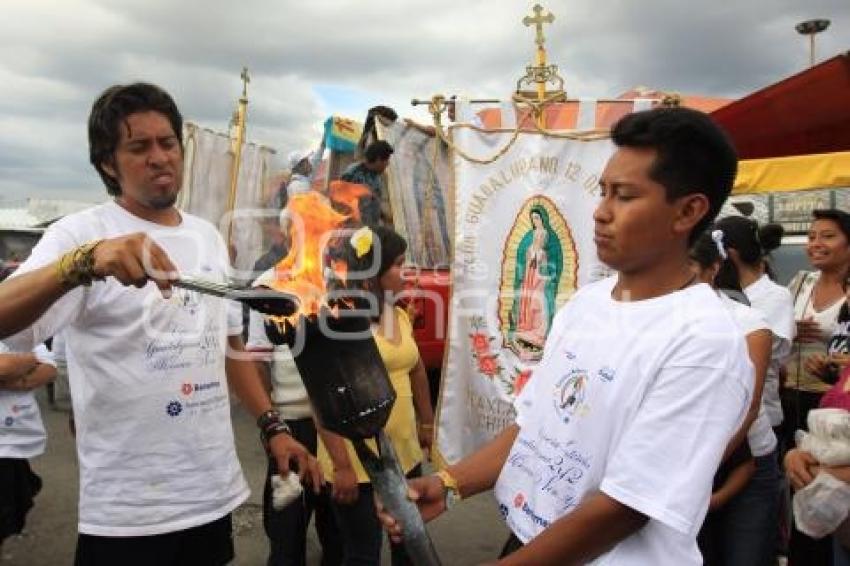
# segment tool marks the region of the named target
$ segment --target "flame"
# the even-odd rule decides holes
[[[349,210],[352,218],[359,222],[360,220],[359,199],[370,194],[369,188],[364,185],[337,180],[330,183],[329,188],[329,197],[332,201],[343,205]]]
[[[326,270],[323,254],[329,235],[351,219],[359,220],[359,198],[370,194],[369,188],[364,185],[335,181],[330,184],[329,199],[315,191],[292,195],[289,199],[285,210],[289,219],[289,240],[291,244],[288,254],[274,267],[274,278],[267,283],[274,289],[294,294],[300,299],[299,311],[288,317],[269,317],[279,325],[295,324],[298,318],[317,315],[320,309],[327,304],[325,297],[327,290]],[[342,281],[346,280],[348,268],[344,261],[336,259],[328,267],[333,276]],[[344,206],[350,213],[346,214],[333,209],[333,203]]]

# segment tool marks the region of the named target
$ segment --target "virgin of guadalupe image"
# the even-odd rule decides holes
[[[548,212],[542,205],[536,204],[529,209],[531,227],[521,239],[517,248],[513,287],[513,304],[510,312],[508,334],[509,338],[508,345],[521,359],[529,361],[539,360],[542,356],[543,347],[556,310],[556,299],[563,268],[563,253],[561,243],[557,233],[551,226]]]

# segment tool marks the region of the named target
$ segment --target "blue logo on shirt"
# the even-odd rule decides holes
[[[5,418],[4,423],[5,425],[10,427],[11,426],[14,424],[14,418],[10,416],[9,416]]]
[[[182,412],[183,408],[182,404],[178,401],[172,401],[167,404],[166,411],[169,416],[174,417],[178,416]]]
[[[573,416],[580,416],[586,412],[587,407],[585,407],[586,389],[589,379],[586,371],[582,369],[574,369],[558,380],[556,384],[554,395],[554,403],[556,411],[564,423],[568,423]]]
[[[607,366],[603,366],[598,372],[597,374],[600,379],[605,382],[613,382],[615,375],[615,370]]]

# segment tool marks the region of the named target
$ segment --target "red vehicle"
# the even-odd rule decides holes
[[[451,272],[447,269],[425,269],[409,266],[402,274],[410,291],[410,297],[407,304],[407,308],[412,320],[414,335],[422,359],[428,374],[432,403],[436,404],[444,355],[448,322],[448,308],[451,295]]]

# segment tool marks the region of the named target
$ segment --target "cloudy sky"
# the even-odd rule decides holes
[[[526,0],[382,0],[245,0],[236,3],[213,0],[3,0],[0,37],[0,204],[37,197],[101,200],[105,191],[87,160],[85,125],[91,101],[110,84],[139,80],[158,83],[173,94],[186,119],[224,132],[241,89],[239,75],[242,65],[250,67],[249,139],[277,148],[280,154],[317,143],[322,119],[333,113],[362,119],[368,107],[380,103],[394,106],[402,116],[425,117],[408,102],[440,92],[475,97],[507,97],[533,54],[533,32],[520,23],[534,3]],[[559,65],[571,97],[612,97],[638,84],[685,93],[738,97],[803,69],[808,63],[808,42],[794,31],[794,23],[815,17],[831,18],[832,26],[817,38],[819,60],[850,49],[850,2],[844,0],[745,0],[738,2],[661,0],[551,0],[543,3],[557,18],[546,31],[550,60]]]

